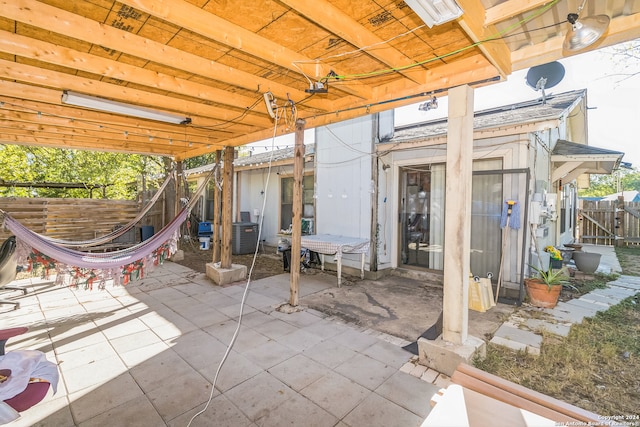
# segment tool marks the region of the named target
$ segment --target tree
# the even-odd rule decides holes
[[[579,191],[579,197],[601,197],[616,193],[620,191],[640,191],[640,171],[636,168],[621,168],[609,175],[591,175],[589,188]]]
[[[162,181],[166,174],[161,157],[99,152],[41,147],[10,145],[0,145],[0,181],[29,184],[58,183],[83,184],[86,188],[25,187],[0,187],[0,197],[54,197],[134,199],[141,188],[138,182],[142,176],[154,178],[147,187],[154,188],[156,180]],[[91,191],[92,186],[98,187]]]
[[[640,69],[637,64],[640,64],[640,38],[632,41],[612,46],[607,50],[610,54],[612,56],[615,67],[620,72],[616,74],[619,77],[618,82],[633,78],[640,75]]]

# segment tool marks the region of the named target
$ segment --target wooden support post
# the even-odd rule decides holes
[[[614,231],[615,229],[614,238],[614,245],[618,247],[623,247],[625,243],[625,223],[624,221],[626,214],[624,210],[625,203],[624,202],[624,197],[622,194],[618,199],[614,209]]]
[[[179,160],[176,164],[176,196],[174,212],[174,218],[181,209],[180,205],[181,201],[183,188],[182,189],[183,171],[183,162]]]
[[[473,89],[466,85],[451,89],[448,94],[449,103],[446,165],[445,206],[446,216],[444,238],[444,277],[443,310],[443,339],[456,345],[464,344],[468,335],[468,286],[470,267],[471,199],[473,156]]]
[[[231,268],[232,262],[231,258],[232,246],[232,225],[233,191],[233,173],[234,147],[227,146],[224,151],[223,182],[223,188],[222,195],[223,199],[222,208],[222,226],[221,249],[221,257],[220,266],[223,270]]]
[[[220,237],[221,211],[222,202],[221,198],[222,192],[217,183],[219,182],[214,182],[214,197],[213,220],[213,253],[212,262],[215,263],[220,262],[221,256],[221,235]],[[216,160],[216,164],[215,166],[218,170],[213,179],[216,181],[218,176],[222,176],[220,169],[221,165],[222,150],[216,150],[215,154]]]
[[[372,154],[371,159],[371,182],[372,186],[371,191],[371,214],[370,237],[370,247],[369,260],[370,258],[369,270],[373,272],[378,271],[378,233],[383,231],[378,229],[378,210],[379,162],[378,156]],[[375,145],[378,134],[378,114],[374,114],[372,134],[372,153],[376,153],[376,149]],[[361,266],[361,270],[363,273],[363,266]]]
[[[304,145],[304,131],[306,122],[302,119],[297,119],[295,126],[294,159],[293,180],[294,180],[293,187],[292,230],[291,251],[290,274],[290,305],[296,307],[299,303],[299,288],[300,266],[301,237],[302,231],[302,186],[304,167],[305,148]]]

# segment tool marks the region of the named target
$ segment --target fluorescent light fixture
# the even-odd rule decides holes
[[[187,124],[191,123],[191,118],[158,111],[133,105],[96,97],[69,91],[64,91],[61,99],[62,103],[75,106],[98,110],[106,112],[153,120],[176,124]]]
[[[405,0],[405,2],[423,21],[427,26],[431,28],[435,25],[437,25],[456,19],[462,15],[463,11],[454,0]]]

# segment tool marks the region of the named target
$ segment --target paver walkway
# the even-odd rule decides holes
[[[532,354],[539,354],[542,341],[541,331],[545,330],[559,336],[568,336],[572,324],[580,324],[587,317],[592,317],[598,312],[603,311],[640,291],[640,277],[620,275],[616,280],[608,283],[606,288],[592,291],[576,299],[558,303],[553,309],[541,309],[533,307],[527,307],[513,313],[509,318],[496,332],[490,341],[491,343],[504,346],[516,350],[525,350]],[[599,270],[606,273],[617,272],[621,270],[612,247],[597,247],[598,252],[602,253],[602,258]],[[597,248],[589,246],[586,250],[595,252]],[[529,316],[530,311],[537,314],[535,318]],[[538,316],[541,312],[544,316]]]

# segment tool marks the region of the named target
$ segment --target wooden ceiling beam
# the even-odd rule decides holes
[[[403,80],[397,81],[376,89],[369,105],[382,104],[384,110],[418,102],[423,98],[430,97],[435,93],[439,96],[445,96],[448,89],[456,86],[487,80],[486,84],[498,82],[499,76],[498,71],[481,53],[477,55],[425,71],[425,77],[426,83],[417,88]],[[336,103],[336,110],[333,114],[339,115],[342,111],[346,111],[355,108],[365,109],[368,104],[348,102],[346,101],[341,103]],[[305,117],[308,128],[313,119]]]
[[[122,2],[151,15],[194,32],[208,38],[299,74],[301,74],[301,69],[294,64],[301,63],[310,63],[312,59],[286,48],[279,44],[256,34],[242,27],[221,18],[186,1],[180,0],[164,0],[160,2],[156,0],[121,0]],[[365,98],[369,96],[369,88],[361,85],[345,85],[340,88],[350,94]],[[328,76],[332,68],[318,62],[313,68],[316,73],[313,77],[317,80]]]
[[[486,26],[484,21],[486,12],[480,0],[456,0],[464,12],[458,22],[468,36],[477,46],[500,73],[501,77],[505,78],[512,73],[511,53],[506,43],[501,39],[501,35],[497,29],[492,25]]]
[[[335,6],[325,0],[308,0],[304,1],[296,0],[279,0],[283,3],[308,19],[319,23],[324,28],[330,32],[337,35],[358,48],[364,48],[364,52],[384,63],[390,68],[399,69],[399,73],[419,84],[423,83],[421,75],[415,71],[425,71],[421,68],[402,70],[401,68],[410,65],[415,62],[396,49]],[[341,83],[340,88],[344,87]]]
[[[545,5],[550,1],[548,0],[510,0],[491,7],[486,10],[486,15],[484,21],[484,25],[488,27],[494,24]]]
[[[73,108],[54,104],[56,102],[60,103],[60,96],[59,91],[0,80],[0,93],[11,96],[0,96],[0,102],[4,103],[0,112],[4,117],[13,118],[18,121],[22,120],[26,117],[30,117],[40,123],[45,122],[55,125],[69,126],[106,127],[154,138],[182,139],[185,134],[185,128],[160,122],[140,119],[128,118],[123,116]],[[187,134],[199,139],[224,139],[236,133],[250,133],[255,131],[256,127],[234,125],[230,128],[223,127],[210,130],[186,126]],[[21,99],[15,98],[20,95],[24,97]],[[40,112],[41,116],[36,115]]]
[[[182,147],[177,147],[172,154],[168,154],[158,147],[154,147],[147,144],[143,146],[134,146],[130,144],[111,145],[107,145],[99,139],[93,139],[85,138],[81,139],[63,138],[56,136],[49,137],[31,132],[20,134],[7,134],[2,136],[2,142],[7,143],[21,145],[38,146],[54,148],[73,149],[88,151],[113,152],[174,157],[185,151]]]
[[[148,39],[80,16],[35,0],[16,0],[9,2],[3,2],[0,12],[0,16],[90,43],[150,61],[248,90],[255,91],[258,96],[270,90],[277,98],[286,99],[288,95],[295,100],[301,100],[307,97],[306,93],[255,75],[223,65],[207,59]],[[326,102],[312,99],[305,103],[310,107],[324,110]]]
[[[9,54],[57,65],[123,81],[205,100],[241,109],[246,109],[256,102],[261,96],[251,97],[244,96],[198,83],[109,59],[9,32],[0,30],[0,50]]]
[[[564,35],[551,38],[541,43],[536,44],[519,49],[511,53],[511,60],[514,71],[523,69],[591,51],[614,45],[626,41],[640,38],[640,14],[633,14],[635,15],[621,16],[611,19],[608,30],[601,39],[590,46],[579,51],[573,52],[564,51],[562,47],[565,39]],[[570,27],[567,22],[566,26],[567,32]]]
[[[196,144],[191,148],[186,143],[174,144],[170,145],[164,144],[158,144],[140,143],[136,141],[122,140],[110,140],[99,137],[89,137],[73,135],[62,135],[55,133],[49,133],[41,131],[31,131],[11,128],[7,129],[0,128],[0,135],[2,135],[2,143],[44,146],[55,148],[73,149],[95,151],[103,151],[129,153],[175,157],[179,157],[193,148],[197,148]],[[201,146],[203,150],[214,150],[223,148],[222,144],[210,144],[210,147],[205,146]]]
[[[37,123],[47,123],[51,125],[65,127],[79,127],[85,129],[111,129],[116,131],[133,133],[153,138],[161,137],[172,138],[184,137],[184,130],[177,131],[173,128],[168,128],[151,124],[152,127],[120,121],[110,115],[85,111],[89,114],[80,118],[74,118],[73,110],[72,108],[5,97],[0,97],[0,101],[5,103],[0,111],[3,118],[14,120],[20,122],[33,121]],[[211,137],[210,132],[205,132],[197,128],[187,127],[188,134],[193,137],[205,141]],[[0,83],[0,92],[3,87]],[[232,134],[227,131],[227,135]]]
[[[473,57],[435,68],[426,72],[426,79],[428,83],[423,85],[417,90],[405,79],[379,88],[375,91],[370,103],[346,103],[338,105],[335,111],[319,115],[311,115],[303,117],[306,122],[306,128],[312,128],[392,109],[418,102],[423,97],[430,96],[431,91],[438,91],[439,96],[446,96],[448,89],[461,85],[484,81],[486,85],[498,79],[498,72],[493,65],[489,63],[483,55],[479,54]],[[238,146],[273,137],[273,130],[263,130],[253,133],[227,139],[224,143],[230,146]],[[204,154],[210,151],[195,148],[187,153],[186,158]],[[292,133],[291,129],[287,131],[283,125],[277,129],[277,136]]]
[[[150,137],[145,135],[104,127],[100,129],[95,127],[90,128],[81,124],[76,123],[66,126],[50,123],[44,116],[40,118],[32,118],[26,117],[22,119],[16,119],[10,114],[4,114],[0,119],[0,127],[7,129],[12,128],[28,131],[40,131],[50,133],[57,133],[62,136],[81,136],[97,138],[104,138],[105,142],[124,139],[141,143],[172,145],[168,142],[171,140],[175,143],[180,143],[186,141],[203,145],[208,145],[212,143],[213,139],[206,139],[200,138],[187,134],[178,138],[165,136]]]
[[[7,79],[53,88],[62,88],[99,97],[107,98],[122,102],[178,113],[191,118],[194,125],[202,126],[219,124],[225,121],[236,119],[242,112],[206,105],[198,102],[179,99],[99,81],[68,74],[4,60],[0,60],[0,77]],[[262,127],[271,125],[270,118],[250,112],[241,119],[243,123]],[[205,118],[212,118],[215,120],[209,120]]]

